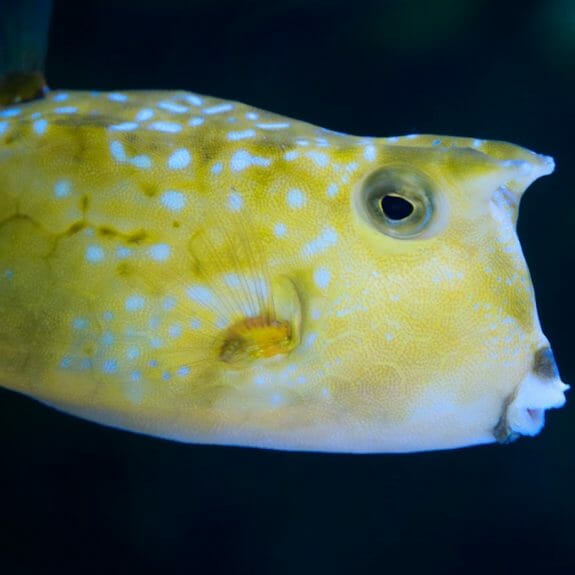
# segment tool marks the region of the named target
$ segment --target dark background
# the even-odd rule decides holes
[[[572,405],[549,415],[547,427],[539,437],[509,445],[404,456],[300,454],[178,444],[101,427],[54,411],[6,391],[0,393],[0,572],[11,573],[321,574],[368,573],[569,573],[575,572],[575,419]],[[557,158],[557,173],[536,183],[522,204],[519,231],[533,276],[543,327],[553,344],[564,381],[575,383],[573,269],[574,181],[575,0],[490,1],[486,0],[360,0],[78,1],[56,0],[47,70],[53,88],[101,89],[179,88],[242,101],[340,131],[379,136],[427,132],[509,140]]]

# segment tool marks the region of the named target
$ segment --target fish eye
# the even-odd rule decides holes
[[[414,238],[422,233],[429,225],[433,215],[434,207],[432,198],[433,194],[433,187],[425,176],[408,168],[397,167],[395,168],[383,168],[370,175],[363,184],[360,196],[361,212],[367,217],[368,221],[380,231],[395,238],[402,239]]]

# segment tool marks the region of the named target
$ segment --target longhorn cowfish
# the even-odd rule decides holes
[[[553,172],[553,160],[509,143],[429,135],[371,138],[336,133],[240,104],[184,92],[147,91],[96,93],[54,91],[37,100],[3,107],[0,118],[0,384],[65,411],[109,425],[181,441],[288,449],[358,452],[395,452],[440,449],[507,440],[541,431],[546,408],[563,406],[565,386],[560,380],[549,344],[540,328],[531,281],[515,230],[520,195],[536,178]]]

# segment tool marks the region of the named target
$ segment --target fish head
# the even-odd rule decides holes
[[[326,349],[326,361],[335,357],[347,364],[348,375],[340,384],[354,410],[368,414],[369,423],[387,430],[384,442],[394,443],[389,450],[407,451],[450,447],[509,440],[519,435],[535,435],[543,426],[545,409],[563,405],[565,386],[560,380],[549,344],[539,323],[531,279],[515,229],[521,195],[532,181],[553,171],[553,160],[508,143],[428,136],[380,140],[375,160],[361,168],[346,200],[351,216],[344,225],[350,250],[338,253],[340,260],[346,259],[344,276],[331,297],[338,303],[332,311],[330,333],[339,334]]]

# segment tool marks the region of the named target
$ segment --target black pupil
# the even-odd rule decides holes
[[[406,218],[413,213],[414,207],[412,203],[402,197],[391,195],[386,195],[381,200],[381,207],[384,214],[391,220],[401,220]]]

